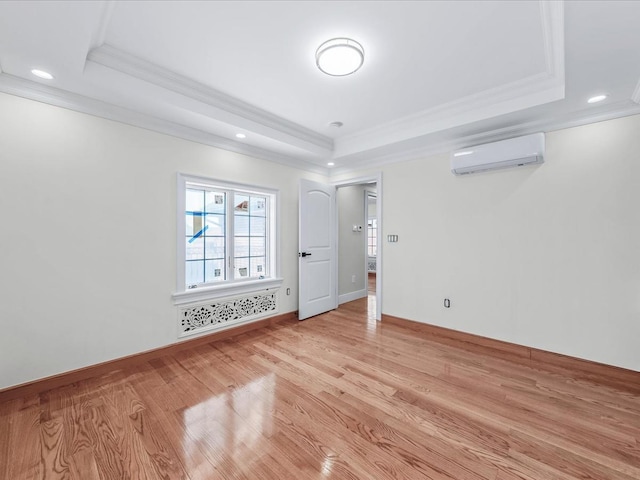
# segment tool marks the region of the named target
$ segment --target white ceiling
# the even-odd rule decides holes
[[[546,131],[640,112],[640,2],[594,1],[515,1],[282,1],[226,1],[206,2],[172,1],[0,1],[0,90],[311,170],[335,172],[409,158],[537,131]],[[316,68],[314,52],[325,39],[343,36],[354,38],[365,47],[365,65],[352,76],[331,78]],[[29,73],[32,68],[46,69],[56,77],[52,81],[39,80]],[[610,95],[603,103],[588,105],[586,99],[601,92]],[[341,129],[328,125],[335,120],[345,123]],[[248,136],[240,141],[234,137],[240,131]],[[327,171],[329,160],[337,164]]]

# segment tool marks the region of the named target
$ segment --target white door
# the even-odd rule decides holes
[[[335,203],[335,187],[302,179],[300,184],[299,213],[299,314],[300,320],[337,308],[336,266]]]

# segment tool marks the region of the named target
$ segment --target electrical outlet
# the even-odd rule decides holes
[[[286,295],[290,295],[291,294],[291,290],[292,289],[288,288],[286,290]]]

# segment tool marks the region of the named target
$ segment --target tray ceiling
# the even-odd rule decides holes
[[[640,15],[640,2],[582,1],[383,2],[346,1],[308,2],[234,1],[60,2],[0,1],[0,90],[311,170],[326,171],[327,161],[335,162],[334,172],[403,159],[514,135],[559,128],[640,112],[636,90],[640,76],[640,32],[635,21]],[[315,65],[314,51],[325,40],[339,36],[351,36],[365,47],[365,63],[359,71],[348,77],[325,76]],[[51,71],[55,80],[38,80],[30,74],[32,67]],[[588,105],[585,99],[601,91],[609,96],[602,104]],[[329,125],[335,120],[345,124],[340,129]],[[244,140],[235,139],[238,132],[247,134]]]

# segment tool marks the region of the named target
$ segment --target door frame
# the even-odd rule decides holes
[[[336,188],[355,185],[359,185],[376,182],[377,197],[376,198],[377,232],[377,244],[378,246],[376,260],[376,320],[381,321],[382,311],[382,280],[383,262],[382,241],[383,219],[382,211],[383,195],[382,172],[379,171],[369,175],[344,179],[330,183]],[[335,231],[337,251],[336,252],[336,269],[335,278],[336,290],[338,287],[339,256],[338,253],[340,248],[338,238],[338,207],[336,201],[336,213],[335,218],[336,226]]]

